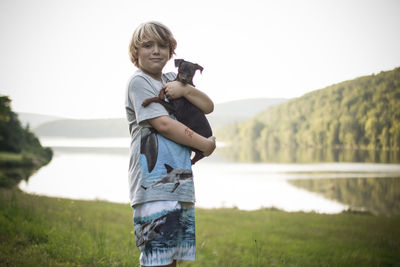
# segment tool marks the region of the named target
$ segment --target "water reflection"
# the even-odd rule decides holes
[[[306,148],[291,149],[287,148],[275,149],[266,149],[261,152],[259,152],[250,147],[242,147],[236,146],[231,147],[227,146],[219,149],[220,153],[226,158],[232,161],[245,162],[264,162],[287,163],[305,163],[328,162],[359,162],[382,163],[400,163],[400,151],[359,150],[341,149],[316,149],[312,148],[304,149]]]
[[[31,167],[3,167],[1,168],[0,169],[0,187],[11,188],[16,185],[22,180],[27,181],[32,174],[36,172],[35,168]]]
[[[359,210],[366,210],[376,215],[394,216],[400,214],[400,178],[353,178],[349,179],[345,178],[343,179],[322,179],[300,180],[289,180],[290,183],[298,187],[306,189],[312,192],[320,193],[327,198],[339,201],[348,205],[350,209]]]
[[[26,192],[48,196],[92,200],[105,200],[124,203],[128,203],[128,178],[128,154],[119,150],[99,148],[87,148],[70,147],[66,148],[53,148],[54,154],[51,163],[43,167],[27,181],[23,181],[19,184],[19,188]]]
[[[202,160],[194,166],[197,206],[207,208],[234,207],[247,210],[272,207],[288,211],[315,211],[323,213],[336,213],[348,209],[366,209],[375,214],[393,215],[399,213],[400,178],[390,178],[400,176],[400,164],[386,164],[397,163],[399,158],[398,152],[324,150],[284,150],[266,151],[261,154],[233,150],[226,147],[219,147],[213,155]],[[105,145],[100,144],[102,140],[81,141],[77,143],[72,140],[53,140],[52,146],[55,154],[51,163],[32,176],[28,182],[21,182],[20,187],[23,191],[45,195],[84,199],[100,199],[124,203],[128,203],[127,174],[129,156],[128,149],[129,140],[115,140],[112,144],[104,139]]]

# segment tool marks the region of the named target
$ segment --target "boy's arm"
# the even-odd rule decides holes
[[[200,109],[206,114],[208,114],[212,112],[214,108],[213,102],[206,94],[192,86],[188,84],[184,84],[178,81],[174,81],[172,82],[166,83],[165,88],[166,95],[171,99],[175,99],[183,96],[191,103],[196,106]]]
[[[203,152],[204,156],[209,156],[214,150],[216,146],[215,141],[215,137],[206,138],[196,133],[180,122],[173,119],[168,116],[162,116],[154,118],[148,120],[152,127],[165,137],[175,142],[186,146],[195,148]]]

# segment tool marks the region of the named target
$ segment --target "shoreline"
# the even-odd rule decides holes
[[[31,153],[25,152],[20,153],[0,152],[0,188],[7,188],[18,187],[18,184],[23,180],[28,180],[31,175],[42,167],[50,163],[52,156],[52,150],[43,150],[51,156],[46,157],[35,155]]]

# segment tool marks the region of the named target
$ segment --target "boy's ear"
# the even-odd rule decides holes
[[[182,59],[175,59],[174,63],[175,61],[175,67],[178,67],[179,69],[180,64],[185,60]]]
[[[203,67],[197,64],[195,64],[197,70],[198,68],[202,74],[203,68]]]

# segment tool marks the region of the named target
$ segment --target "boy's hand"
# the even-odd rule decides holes
[[[184,97],[190,102],[201,110],[206,114],[211,113],[214,109],[214,105],[211,99],[204,93],[200,91],[194,87],[188,84],[184,84],[178,81],[173,81],[165,84],[164,88],[166,96],[171,100],[176,99],[180,97]]]
[[[213,136],[212,136],[207,139],[208,143],[207,141],[207,148],[203,153],[204,156],[208,156],[212,154],[216,147],[216,138]]]
[[[190,90],[190,88],[191,86],[186,84],[186,85],[178,81],[173,81],[165,84],[164,89],[165,87],[165,92],[168,98],[170,99],[174,99],[185,96],[188,92],[186,91]]]

